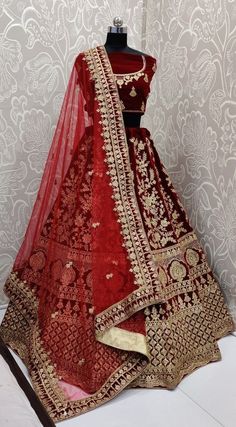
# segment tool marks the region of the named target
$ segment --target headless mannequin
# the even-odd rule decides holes
[[[114,33],[108,32],[106,41],[104,45],[108,53],[111,52],[117,51],[143,55],[147,57],[147,54],[132,48],[127,45],[127,33]]]
[[[127,34],[125,29],[123,27],[117,28],[117,32],[113,32],[110,30],[107,34],[107,38],[104,46],[107,52],[108,53],[117,51],[127,53],[144,55],[147,56],[147,54],[141,52],[129,47],[127,44]],[[140,124],[142,113],[123,112],[124,123],[126,127],[140,127]],[[110,27],[111,30],[115,27]]]

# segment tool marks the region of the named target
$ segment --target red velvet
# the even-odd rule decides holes
[[[111,52],[108,54],[114,74],[125,74],[127,77],[129,73],[135,73],[143,69],[143,74],[139,78],[138,74],[136,79],[127,80],[121,85],[118,84],[120,79],[125,76],[116,76],[118,90],[120,98],[123,103],[123,111],[138,111],[144,113],[148,96],[150,91],[150,84],[156,68],[156,59],[149,55],[142,55],[129,53],[115,52]],[[135,88],[136,95],[132,96],[130,95],[133,87]]]

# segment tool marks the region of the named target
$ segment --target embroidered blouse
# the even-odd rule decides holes
[[[148,54],[147,56],[138,54],[115,52],[107,53],[115,76],[121,102],[121,107],[123,112],[135,112],[143,114],[145,113],[147,99],[149,95],[151,81],[157,67],[156,59]]]

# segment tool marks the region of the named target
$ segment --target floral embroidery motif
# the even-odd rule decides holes
[[[176,260],[172,262],[170,268],[170,273],[173,279],[179,281],[183,280],[186,275],[187,271],[184,265],[180,262]]]
[[[200,259],[198,252],[192,249],[188,248],[186,251],[186,257],[187,263],[191,266],[196,266],[198,263]]]
[[[89,155],[92,142],[90,139],[85,140],[80,143],[79,151],[75,153],[63,184],[60,206],[55,205],[46,222],[43,229],[42,236],[48,239],[52,238],[59,243],[75,249],[88,250],[91,242],[90,232],[91,220],[91,181],[93,173],[91,169],[92,159]],[[53,226],[53,219],[56,215],[60,224],[57,228],[56,235]],[[71,218],[74,217],[74,225],[72,228]],[[87,167],[90,169],[88,173],[84,173]],[[83,155],[86,148],[88,156]],[[79,188],[79,192],[78,189],[78,183],[80,183]]]

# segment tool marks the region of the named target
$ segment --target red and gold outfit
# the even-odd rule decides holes
[[[184,376],[201,365],[220,359],[220,352],[216,341],[234,328],[222,295],[184,210],[160,159],[147,128],[125,128],[122,111],[144,112],[152,78],[156,68],[156,58],[124,53],[107,53],[103,45],[78,54],[75,61],[35,204],[25,237],[5,286],[10,302],[1,327],[1,333],[7,343],[20,354],[28,368],[36,391],[53,419],[60,420],[77,415],[94,408],[109,400],[127,387],[161,387],[174,388]],[[74,397],[68,384],[74,385]]]

